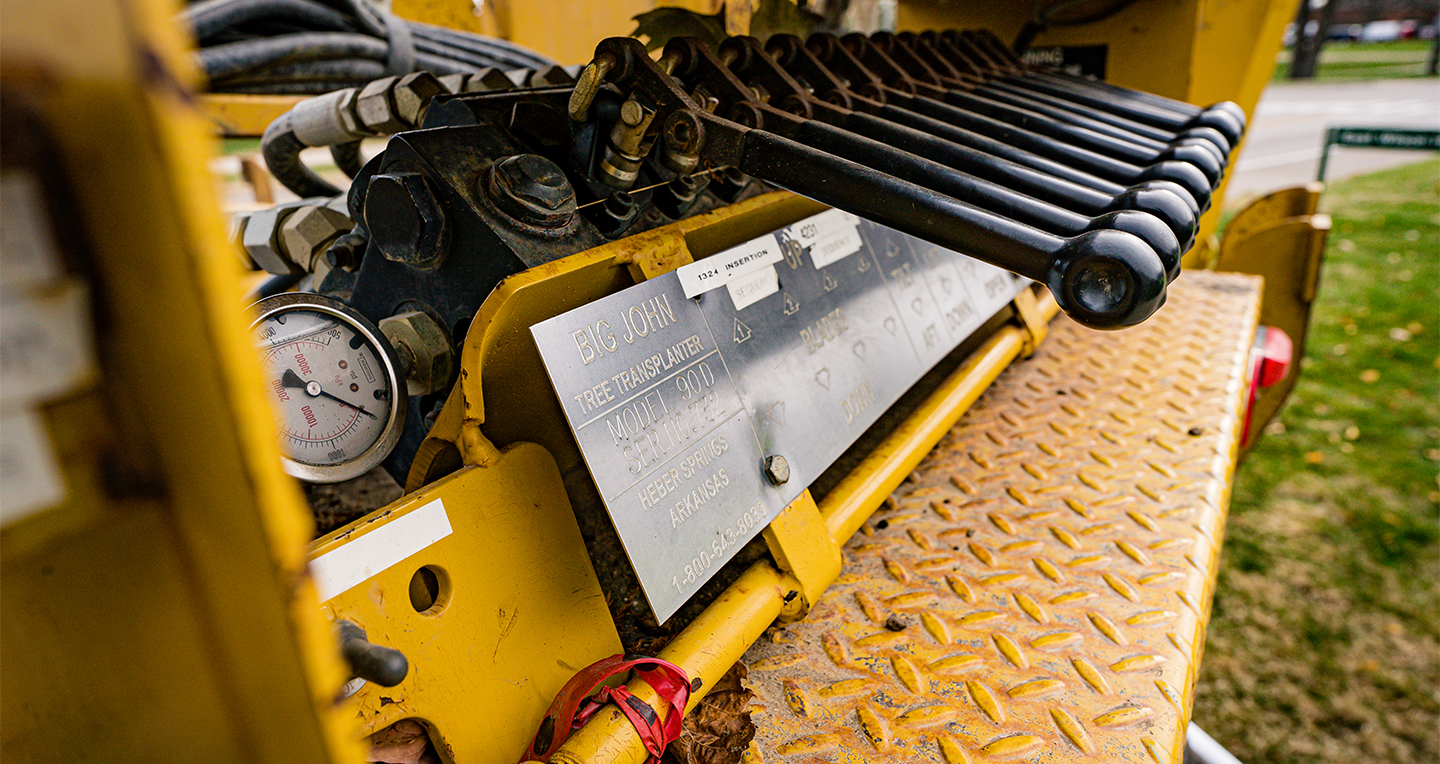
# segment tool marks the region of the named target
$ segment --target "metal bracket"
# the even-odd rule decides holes
[[[1021,356],[1028,358],[1033,355],[1048,333],[1048,322],[1040,311],[1034,288],[1021,290],[1012,301],[1018,322],[1024,331],[1026,336]]]
[[[777,565],[799,588],[786,594],[784,607],[776,622],[783,624],[802,619],[839,574],[842,564],[839,544],[828,534],[825,522],[808,489],[783,510],[763,532],[763,537]]]

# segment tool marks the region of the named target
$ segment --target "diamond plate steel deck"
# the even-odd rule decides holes
[[[1120,333],[1093,332],[1062,318],[1034,357],[1009,369],[847,545],[843,573],[805,620],[769,631],[746,655],[758,734],[749,756],[753,762],[940,762],[1031,761],[1178,762],[1181,758],[1226,512],[1247,358],[1258,315],[1259,279],[1197,272],[1172,284],[1169,303],[1146,324]]]

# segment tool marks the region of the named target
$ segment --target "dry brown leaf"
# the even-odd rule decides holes
[[[756,732],[748,708],[753,695],[743,684],[747,671],[743,663],[737,662],[716,684],[695,709],[685,718],[679,738],[667,748],[665,761],[680,764],[739,764]]]

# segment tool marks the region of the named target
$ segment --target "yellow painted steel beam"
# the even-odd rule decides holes
[[[220,134],[226,137],[259,137],[272,122],[308,96],[286,95],[258,95],[214,93],[200,96],[199,101],[203,113],[213,123]]]

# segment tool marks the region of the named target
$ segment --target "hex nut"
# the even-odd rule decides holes
[[[368,132],[391,135],[404,131],[406,127],[404,123],[398,119],[392,98],[393,86],[397,81],[397,77],[387,77],[368,83],[355,97],[355,115]]]
[[[438,268],[448,251],[448,227],[445,215],[426,177],[417,172],[392,172],[372,176],[366,191],[364,209],[365,226],[372,241],[386,259],[424,270]]]
[[[378,327],[400,357],[405,373],[408,394],[413,396],[439,392],[449,383],[455,362],[455,351],[447,332],[428,314],[416,310],[394,315],[380,321]]]
[[[279,238],[279,232],[283,223],[294,211],[294,207],[273,207],[252,213],[244,229],[242,236],[242,244],[252,260],[262,269],[274,275],[290,275],[302,273],[302,269],[283,255]]]
[[[361,135],[366,134],[368,130],[359,118],[357,111],[359,89],[355,88],[347,88],[343,93],[336,108],[336,114],[344,131],[352,135]]]
[[[308,271],[315,272],[314,262],[339,236],[351,230],[354,225],[347,216],[325,206],[307,206],[298,209],[286,219],[280,230],[280,242],[283,253],[293,262]]]
[[[487,67],[471,75],[466,81],[465,92],[485,92],[511,90],[517,86],[503,71],[493,67]]]
[[[405,75],[396,82],[392,90],[392,102],[396,119],[407,125],[407,129],[413,129],[418,126],[431,99],[435,96],[446,93],[446,88],[432,73],[421,71]]]
[[[533,154],[521,154],[502,159],[491,166],[487,187],[488,194],[500,209],[513,218],[529,224],[547,228],[563,227],[573,219],[577,208],[574,189],[560,167],[545,157]]]
[[[448,93],[454,94],[463,93],[466,81],[470,75],[467,73],[456,73],[439,77],[438,80]]]
[[[240,256],[243,267],[248,270],[259,270],[260,267],[249,254],[244,245],[243,236],[249,221],[250,215],[246,213],[234,215],[229,221],[227,228],[227,239],[235,244]]]
[[[555,86],[571,86],[575,84],[576,78],[570,76],[564,68],[558,65],[551,65],[531,72],[527,79],[527,86],[533,88]]]

